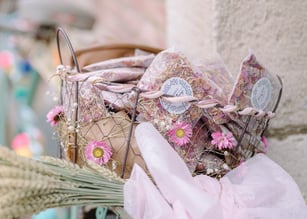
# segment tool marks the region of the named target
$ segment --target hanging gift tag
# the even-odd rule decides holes
[[[240,72],[229,100],[230,104],[237,105],[241,109],[249,107],[255,108],[257,110],[269,111],[273,111],[278,101],[279,94],[281,89],[281,84],[277,77],[271,74],[261,65],[253,54],[249,54],[247,58],[242,62]]]
[[[272,93],[272,84],[270,80],[266,77],[261,77],[263,78],[259,79],[253,87],[251,95],[251,106],[259,110],[262,110],[266,108],[271,99]]]
[[[189,83],[185,80],[178,77],[174,77],[169,79],[164,82],[161,88],[161,91],[165,94],[171,96],[193,96],[193,92],[192,88]],[[190,104],[186,102],[172,103],[166,101],[162,99],[160,99],[163,108],[170,113],[177,114],[181,114],[183,113],[189,108]]]
[[[140,98],[138,110],[147,121],[152,121],[161,132],[164,133],[170,129],[174,122],[179,120],[194,126],[201,116],[202,114],[202,110],[196,106],[189,103],[189,101],[171,101],[172,97],[185,97],[189,99],[193,98],[197,100],[202,100],[206,95],[206,91],[203,85],[206,84],[203,78],[199,75],[194,73],[190,62],[183,54],[173,49],[168,49],[159,53],[148,68],[138,83],[138,87],[143,90],[154,91],[162,91],[167,98],[156,98],[152,99],[144,98]]]

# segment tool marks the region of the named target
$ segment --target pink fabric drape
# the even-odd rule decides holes
[[[168,143],[150,123],[142,123],[136,129],[135,135],[138,145],[153,179],[154,184],[139,166],[135,165],[131,176],[124,186],[125,210],[134,218],[139,219],[148,218],[152,219],[165,218],[194,219],[299,219],[307,219],[307,208],[298,187],[292,178],[278,165],[271,160],[264,154],[258,154],[235,169],[230,172],[219,180],[203,175],[192,177],[186,165]]]

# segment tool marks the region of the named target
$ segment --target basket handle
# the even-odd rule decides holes
[[[80,73],[80,69],[76,55],[70,40],[66,32],[63,28],[59,27],[58,28],[56,32],[56,37],[58,53],[61,65],[64,65],[61,50],[60,40],[60,36],[64,37],[64,41],[68,47],[76,68],[77,72]],[[78,114],[79,98],[79,82],[75,82],[75,99],[76,107],[74,117],[74,143],[73,147],[74,151],[73,156],[73,162],[76,163],[77,161],[77,150],[78,146],[77,129]],[[63,80],[61,78],[60,95],[60,103],[62,106],[63,102],[63,96],[62,92],[64,84]],[[60,148],[60,158],[62,158],[63,151],[61,146],[59,146]]]
[[[65,42],[68,47],[70,51],[70,53],[73,59],[77,72],[79,73],[81,72],[80,69],[77,58],[75,50],[74,50],[70,40],[66,32],[63,28],[59,27],[57,30],[56,35],[57,46],[59,58],[60,60],[60,62],[63,66],[63,61],[62,57],[60,41],[60,36],[61,34],[65,41]]]

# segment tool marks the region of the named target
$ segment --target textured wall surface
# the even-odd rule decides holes
[[[216,40],[218,51],[224,59],[232,73],[237,73],[241,59],[247,54],[247,49],[251,48],[264,66],[272,73],[280,75],[284,83],[284,91],[278,113],[277,118],[273,120],[270,127],[272,131],[279,131],[281,135],[295,132],[307,131],[307,99],[306,95],[307,87],[307,5],[307,1],[292,1],[282,0],[278,1],[270,0],[260,0],[247,2],[245,1],[216,1],[215,10],[217,11],[216,22],[217,22],[216,29],[217,36]]]
[[[163,48],[165,47],[165,0],[119,0],[115,1],[101,0],[94,0],[95,4],[95,10],[97,21],[94,27],[94,31],[93,33],[96,39],[96,43],[128,42],[130,43],[145,44],[151,46]]]
[[[303,0],[292,1],[284,0],[277,1],[273,0],[246,1],[240,0],[235,1],[229,0],[222,1],[214,0],[201,0],[187,1],[167,0],[168,45],[178,47],[192,58],[210,58],[216,53],[220,55],[228,67],[229,71],[234,75],[238,73],[241,61],[248,53],[248,49],[252,50],[264,66],[272,73],[280,75],[284,85],[283,94],[276,116],[271,122],[267,133],[270,138],[271,147],[268,154],[291,174],[298,183],[304,194],[307,195],[307,176],[305,169],[307,161],[307,88],[307,1]]]
[[[166,5],[167,11],[167,21],[169,25],[167,27],[167,34],[168,46],[177,48],[178,49],[184,51],[186,55],[193,59],[204,58],[211,58],[216,56],[216,30],[215,26],[216,22],[215,20],[213,6],[214,8],[214,1],[210,0],[196,0],[187,2],[186,0],[168,0]]]
[[[284,92],[278,112],[277,118],[271,124],[271,131],[280,134],[307,132],[307,98],[305,94],[307,90],[307,16],[306,12],[307,8],[307,1],[294,1],[290,3],[286,0],[276,1],[272,0],[246,1],[236,1],[198,0],[187,2],[183,0],[167,0],[167,6],[168,14],[167,19],[169,24],[168,29],[168,40],[169,46],[174,46],[185,51],[188,55],[194,59],[201,58],[208,58],[215,56],[215,52],[219,53],[233,75],[238,73],[241,61],[247,54],[249,48],[253,51],[264,66],[268,68],[270,72],[280,75],[284,83]]]
[[[307,200],[307,170],[306,166],[307,164],[306,160],[307,154],[307,134],[294,134],[296,135],[291,135],[281,141],[275,138],[269,138],[269,145],[270,145],[268,153],[269,157],[282,166],[294,179],[297,183],[301,190],[306,200]]]

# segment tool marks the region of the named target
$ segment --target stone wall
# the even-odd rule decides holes
[[[283,81],[283,94],[276,116],[271,122],[267,133],[271,146],[268,154],[292,175],[299,185],[305,195],[307,194],[307,175],[305,169],[307,162],[307,99],[306,95],[307,87],[307,1],[301,0],[294,1],[282,0],[278,1],[272,0],[245,1],[241,0],[234,1],[230,0],[221,1],[215,0],[196,0],[192,1],[178,0],[167,0],[168,45],[176,47],[184,51],[192,59],[205,58],[211,58],[220,55],[228,67],[229,71],[234,75],[238,73],[241,61],[248,53],[248,49],[252,50],[264,66],[271,72],[280,76]]]

